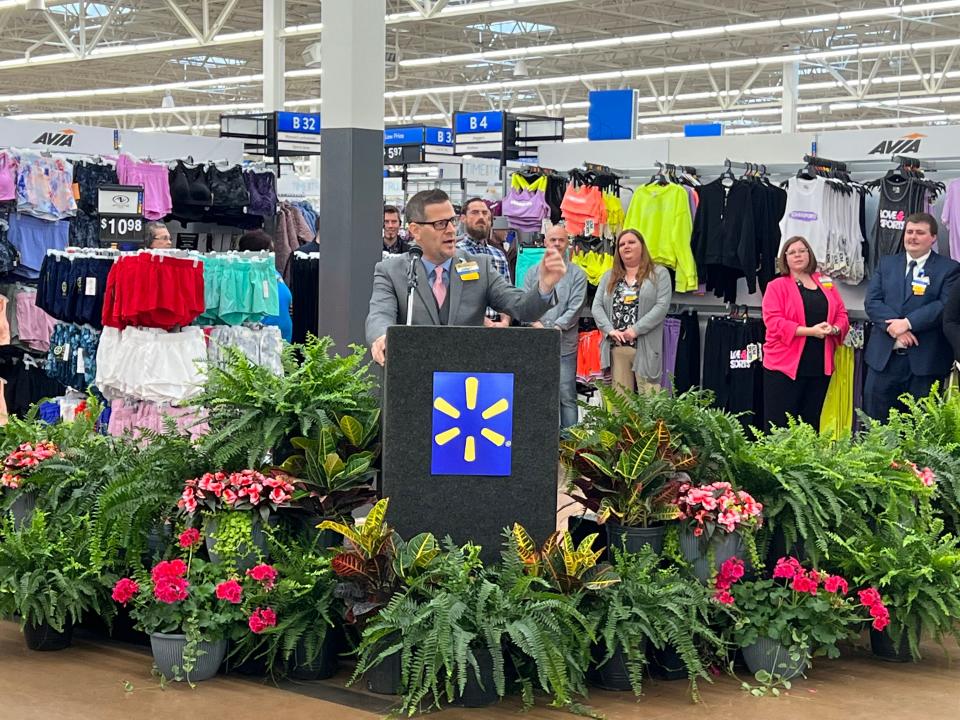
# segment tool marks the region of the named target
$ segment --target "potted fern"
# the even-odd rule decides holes
[[[928,636],[942,646],[945,639],[950,636],[960,645],[960,537],[944,533],[943,519],[917,518],[912,527],[883,519],[875,529],[844,538],[837,535],[831,536],[837,549],[832,560],[859,584],[875,586],[889,609],[890,619],[889,628],[871,628],[871,643],[875,655],[885,660],[900,662],[921,660],[920,639]]]
[[[284,345],[282,352],[283,375],[278,375],[271,369],[251,362],[236,348],[225,348],[224,364],[210,369],[204,393],[194,401],[209,410],[207,422],[211,431],[200,441],[204,452],[210,456],[214,467],[231,468],[256,467],[291,454],[289,440],[294,437],[311,437],[317,428],[335,415],[365,413],[375,410],[377,404],[372,392],[375,382],[363,360],[367,349],[351,345],[351,353],[345,356],[332,354],[333,339],[311,337],[302,345]]]
[[[330,554],[312,539],[269,531],[268,543],[278,579],[255,586],[248,602],[254,606],[271,606],[278,619],[277,624],[257,634],[238,626],[234,629],[231,657],[241,665],[250,661],[261,661],[273,677],[289,676],[298,680],[317,680],[334,676],[338,666],[334,628],[341,615],[334,593],[336,580],[330,566]],[[247,572],[250,576],[270,574],[268,570],[253,568]]]
[[[700,584],[685,582],[676,567],[660,568],[660,558],[649,547],[636,554],[612,548],[613,569],[621,580],[605,591],[591,596],[585,604],[585,610],[596,629],[596,643],[594,647],[592,681],[602,688],[616,690],[632,690],[639,699],[642,689],[642,678],[648,662],[648,652],[673,648],[689,680],[691,696],[699,702],[698,679],[711,680],[699,646],[709,647],[713,654],[718,654],[723,646],[722,640],[710,626],[709,595],[706,588]]]
[[[93,611],[108,617],[110,608],[106,598],[107,588],[101,578],[104,570],[105,552],[87,516],[65,516],[55,520],[38,508],[27,523],[19,526],[9,517],[0,521],[0,615],[19,614],[27,647],[33,650],[60,650],[70,645],[72,628],[86,611]]]
[[[665,423],[659,420],[651,426],[648,422],[639,427],[625,423],[616,434],[605,429],[595,430],[588,427],[570,429],[570,438],[561,446],[561,459],[571,474],[568,492],[574,500],[596,514],[598,523],[607,525],[607,541],[609,546],[619,547],[625,544],[628,550],[637,551],[649,543],[658,552],[662,551],[666,522],[677,518],[676,500],[678,490],[686,476],[681,473],[697,464],[694,455],[676,449]]]

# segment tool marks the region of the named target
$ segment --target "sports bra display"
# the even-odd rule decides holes
[[[233,166],[226,170],[221,170],[212,164],[206,171],[206,179],[212,198],[212,207],[216,209],[231,209],[244,207],[250,202],[250,195],[245,184],[242,170],[240,166]]]
[[[177,161],[175,168],[170,171],[170,190],[175,212],[184,207],[208,207],[212,205],[213,199],[203,166],[189,167],[181,161]]]

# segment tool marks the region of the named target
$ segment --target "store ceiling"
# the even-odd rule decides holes
[[[628,87],[639,89],[644,133],[679,133],[685,123],[724,120],[730,133],[779,130],[783,57],[800,52],[800,129],[960,122],[960,2],[832,2],[817,0],[804,4],[772,0],[513,0],[513,6],[490,9],[497,2],[461,0],[388,0],[387,34],[386,85],[385,114],[388,124],[418,121],[442,124],[454,110],[513,109],[567,117],[567,137],[585,137],[588,90]],[[48,13],[25,10],[23,0],[0,0],[0,114],[132,128],[165,128],[213,133],[220,112],[257,111],[261,96],[262,0],[106,0],[91,2],[47,0]],[[287,0],[287,101],[293,109],[310,110],[320,96],[320,75],[304,63],[303,50],[320,39],[321,3],[317,0]]]

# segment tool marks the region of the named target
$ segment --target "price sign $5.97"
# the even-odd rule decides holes
[[[137,240],[143,237],[144,223],[141,218],[129,218],[101,217],[100,222],[100,233],[101,239],[118,240]]]

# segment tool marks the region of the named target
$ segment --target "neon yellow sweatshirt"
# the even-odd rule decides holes
[[[688,195],[685,187],[675,184],[662,186],[654,184],[641,186],[635,189],[624,223],[624,228],[637,230],[643,236],[653,261],[676,270],[676,291],[683,292],[695,290],[698,284],[696,267],[691,248],[692,220]]]

